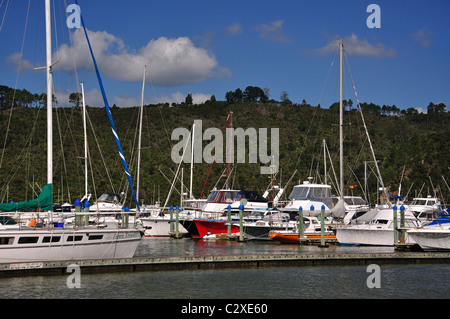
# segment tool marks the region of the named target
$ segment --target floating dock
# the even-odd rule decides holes
[[[391,253],[327,253],[305,254],[266,254],[244,255],[209,256],[152,257],[139,257],[124,259],[110,259],[84,260],[31,262],[0,264],[0,276],[49,275],[67,275],[67,269],[69,265],[78,265],[83,273],[133,272],[146,271],[188,270],[209,269],[239,268],[260,267],[277,267],[326,266],[363,265],[376,264],[380,265],[391,264],[411,264],[450,263],[450,252],[395,252]]]

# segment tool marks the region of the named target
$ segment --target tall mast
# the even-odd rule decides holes
[[[85,170],[85,196],[87,196],[88,192],[88,165],[87,146],[87,141],[86,122],[86,110],[85,99],[84,86],[82,82],[80,84],[82,89],[82,93],[83,117],[84,140],[84,150]]]
[[[340,52],[340,106],[340,122],[339,126],[340,144],[340,197],[342,200],[344,196],[344,181],[343,158],[343,44],[342,40],[339,44]]]
[[[192,127],[191,138],[191,158],[190,177],[190,194],[189,198],[192,199],[193,197],[193,193],[192,189],[193,183],[193,172],[194,154],[194,145],[195,127],[195,121]]]
[[[145,83],[146,69],[146,65],[144,65],[144,70],[142,87],[141,98],[140,119],[139,135],[138,146],[138,153],[137,174],[137,178],[136,197],[137,201],[139,201],[139,197],[140,169],[140,158],[141,146],[142,126],[143,114],[144,94]]]
[[[230,173],[231,155],[231,146],[233,142],[232,137],[233,137],[232,130],[232,117],[233,113],[234,112],[230,111],[230,120],[229,129],[230,127],[229,133],[229,137],[227,142],[228,150],[227,171],[227,175],[226,188],[229,189],[230,189]]]
[[[52,185],[53,175],[53,145],[52,122],[52,61],[51,56],[52,52],[51,43],[51,19],[50,4],[50,0],[45,0],[45,8],[46,30],[46,58],[47,80],[47,183]]]

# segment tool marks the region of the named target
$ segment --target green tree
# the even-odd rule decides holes
[[[243,93],[243,97],[244,101],[249,102],[255,102],[259,100],[259,101],[264,103],[267,102],[268,98],[262,89],[258,87],[251,86],[247,86]]]
[[[74,106],[79,107],[82,99],[82,94],[78,92],[71,92],[69,96],[69,103],[72,103]]]
[[[186,96],[185,101],[185,105],[192,105],[193,103],[193,101],[192,94],[190,93]]]

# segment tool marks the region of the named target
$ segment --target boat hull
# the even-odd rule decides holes
[[[373,246],[394,246],[394,232],[392,228],[384,229],[364,228],[351,227],[347,228],[338,228],[336,235],[338,242],[342,245],[350,245]],[[405,244],[413,244],[416,242],[409,236],[405,236]],[[398,232],[398,242],[400,242],[400,232]]]
[[[450,250],[450,230],[432,229],[414,229],[407,232],[407,233],[422,249],[427,250]]]
[[[171,237],[170,226],[170,217],[155,217],[153,218],[145,218],[141,219],[144,229],[145,229],[144,234],[145,237]],[[178,225],[179,233],[182,234],[187,233],[187,231],[180,222]],[[173,229],[175,232],[175,225],[173,225]]]
[[[297,232],[275,232],[273,231],[269,233],[268,237],[273,240],[286,243],[298,243],[299,241],[299,233]],[[321,233],[319,232],[308,232],[304,233],[304,239],[311,240],[311,239],[318,240],[316,239],[321,239]],[[324,233],[324,238],[327,239],[336,239],[336,235],[331,231],[327,231],[325,232]]]
[[[263,225],[259,225],[255,224],[257,225],[244,225],[244,237],[248,240],[259,240],[270,241],[273,239],[269,238],[269,233],[272,231],[279,231],[286,230],[286,226],[275,226]]]
[[[228,234],[228,224],[226,220],[201,219],[195,219],[194,221],[197,228],[199,234],[199,238],[203,238],[206,236]],[[235,234],[240,232],[239,226],[235,224],[231,224],[231,234]]]
[[[28,262],[66,260],[111,259],[112,258],[132,258],[141,240],[141,235],[140,231],[133,229],[101,230],[88,228],[73,230],[32,230],[0,231],[0,263],[13,263]]]

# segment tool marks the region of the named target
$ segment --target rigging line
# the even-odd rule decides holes
[[[75,80],[76,81],[77,93],[80,94],[80,82],[78,79],[77,66],[75,56],[74,54],[73,43],[72,33],[70,31],[68,32],[69,36],[70,48],[70,53],[71,53],[74,70]],[[65,9],[66,15],[66,19],[68,18],[67,5],[67,0],[64,0],[64,4],[66,11]]]
[[[164,128],[166,135],[168,141],[169,147],[172,147],[171,141],[168,133],[167,128],[165,123],[164,118],[161,111],[161,107],[157,106],[157,107],[159,111],[160,115]],[[155,98],[157,97],[153,82],[150,71],[148,71],[149,75],[148,77],[147,77],[150,81]],[[150,68],[149,64],[147,64],[148,70],[150,70]]]
[[[384,185],[376,158],[372,143],[370,138],[364,117],[357,93],[348,61],[347,56],[344,50],[344,55],[347,65],[349,72],[350,77],[354,91],[357,102],[358,107],[360,112],[363,124],[363,125],[365,129],[372,154],[377,173],[379,177],[379,180],[383,189],[383,191],[385,194],[385,199],[389,207],[392,207],[392,205],[388,199],[389,199],[386,189]]]
[[[0,158],[0,169],[1,169],[3,161],[5,149],[6,149],[6,143],[8,138],[10,127],[12,115],[13,108],[16,94],[19,75],[20,73],[20,69],[23,56],[23,52],[27,27],[28,24],[29,12],[31,0],[29,0],[28,5],[26,17],[22,43],[21,47],[21,51],[18,65],[16,78],[14,90],[12,99],[11,103],[11,107],[7,126],[5,139],[2,151],[2,154]],[[1,27],[0,30],[1,32]]]
[[[213,165],[215,161],[216,155],[217,152],[216,151],[213,158],[213,162],[212,160],[207,176],[200,196],[200,200],[202,198],[207,182]],[[225,130],[227,126],[229,118],[230,118],[230,114],[228,114],[224,127],[222,131],[222,137],[220,141],[218,147],[222,147],[222,142]]]
[[[133,198],[136,204],[136,208],[138,211],[140,210],[131,178],[131,176],[128,170],[128,166],[120,143],[112,116],[107,99],[105,90],[104,89],[101,76],[98,67],[89,39],[82,15],[80,15],[81,22],[86,38],[87,42],[93,62],[96,72],[97,78],[101,91],[107,113],[110,123],[113,134],[114,135],[119,154],[122,160],[123,167],[126,172]],[[77,0],[76,3],[78,5]]]
[[[86,117],[90,125],[94,138],[98,148],[103,165],[104,165],[107,176],[110,183],[111,188],[114,193],[115,193],[114,187],[108,170],[106,166],[106,163],[100,147],[100,145],[97,139],[92,123],[90,119],[89,114],[86,109]],[[88,148],[88,153],[89,151],[89,147]],[[87,144],[89,145],[89,143]]]
[[[63,141],[61,129],[60,117],[58,114],[58,109],[60,110],[63,108],[59,107],[55,109],[55,111],[57,122],[57,126],[60,140],[61,148],[61,155],[64,172],[66,179],[67,188],[69,201],[70,203],[70,190],[68,180],[69,180],[67,172],[67,167],[65,158],[64,154],[64,150],[63,143],[65,139]],[[64,195],[62,191],[62,203],[63,201]]]
[[[6,17],[6,15],[9,9],[10,0],[8,0],[8,1],[5,7],[5,11],[3,17],[0,27],[0,31],[1,33]],[[2,1],[1,5],[0,3],[0,9],[2,6],[4,1]]]
[[[22,165],[26,159],[26,155],[22,155],[25,153],[26,154],[25,150],[30,148],[32,140],[35,135],[35,130],[37,121],[39,117],[39,114],[41,109],[39,108],[30,133],[29,136],[26,141],[24,146],[20,152],[17,157],[17,159],[23,158],[20,162],[16,161],[15,160],[16,164],[14,169],[11,169],[7,177],[5,177],[5,181],[2,187],[2,188],[6,186],[11,182],[13,178],[17,173]]]

